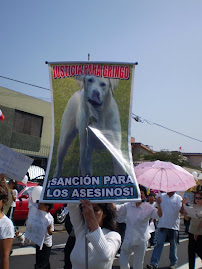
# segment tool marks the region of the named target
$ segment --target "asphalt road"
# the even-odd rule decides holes
[[[35,249],[33,244],[29,245],[26,241],[25,247],[20,247],[20,243],[15,237],[13,247],[13,253],[10,258],[10,269],[25,269],[34,268],[35,260]],[[63,225],[55,225],[55,231],[53,235],[53,245],[50,260],[52,269],[61,269],[64,264],[64,255],[63,250],[68,236],[65,230]],[[178,264],[178,268],[183,269],[188,269],[187,260],[188,262],[187,251],[188,241],[187,236],[184,232],[184,228],[182,223],[180,231],[180,243],[178,246],[178,257],[179,259]],[[169,268],[169,244],[165,244],[165,246],[161,258],[159,265],[159,269],[164,269]],[[147,249],[144,262],[144,268],[146,268],[146,265],[149,264],[152,253],[152,249]],[[202,268],[202,264],[198,257],[197,262],[196,269]],[[118,263],[118,259],[115,259],[113,269],[119,269]],[[24,231],[25,228],[21,225],[19,230]]]

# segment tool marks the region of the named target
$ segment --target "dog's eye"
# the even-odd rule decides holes
[[[92,83],[93,81],[93,79],[89,79],[88,82]]]
[[[100,84],[101,87],[105,87],[107,85],[103,82],[101,83]]]

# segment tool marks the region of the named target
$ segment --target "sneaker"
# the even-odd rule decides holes
[[[150,264],[151,265],[147,265],[147,269],[158,269],[158,266]]]
[[[176,269],[177,267],[177,265],[172,265],[171,264],[170,269]]]

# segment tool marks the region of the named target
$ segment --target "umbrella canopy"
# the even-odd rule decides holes
[[[166,192],[181,191],[185,191],[190,188],[196,185],[193,175],[188,172],[183,168],[170,162],[156,161],[152,162],[146,162],[139,165],[135,167],[135,172],[137,179],[138,183],[146,187],[151,189],[155,189]]]

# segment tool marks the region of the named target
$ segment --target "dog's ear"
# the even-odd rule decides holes
[[[79,86],[81,90],[84,86],[84,76],[82,75],[80,76],[75,76],[74,78],[78,85],[79,85]]]
[[[119,80],[120,79],[109,79],[110,83],[110,85],[112,92],[112,94],[118,85],[119,81]]]

